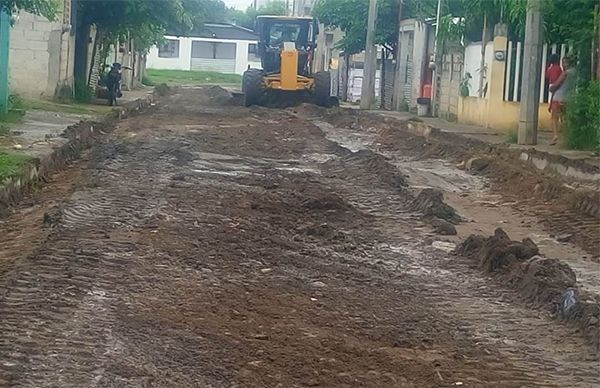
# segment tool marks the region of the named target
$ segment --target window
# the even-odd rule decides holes
[[[236,57],[236,44],[234,43],[215,43],[215,59],[235,59]]]
[[[220,43],[214,42],[194,41],[192,44],[192,58],[215,59],[235,59],[236,55],[236,43]]]
[[[249,44],[248,47],[248,61],[253,62],[260,62],[260,57],[258,53],[258,45],[256,44]]]
[[[192,58],[214,59],[214,53],[213,42],[196,41],[192,41]]]
[[[269,43],[272,45],[279,45],[285,42],[293,42],[297,43],[301,30],[302,26],[300,24],[286,23],[274,23],[270,29],[270,36]]]
[[[162,58],[178,58],[179,56],[179,40],[167,40],[165,44],[161,45],[159,48],[159,57]]]

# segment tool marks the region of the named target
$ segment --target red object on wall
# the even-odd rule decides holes
[[[430,84],[425,84],[422,86],[421,97],[427,98],[431,98],[432,94],[432,85]]]

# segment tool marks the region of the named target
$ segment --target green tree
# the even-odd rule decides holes
[[[44,16],[50,20],[55,20],[59,7],[57,1],[53,0],[0,0],[0,10],[3,10],[10,14],[19,10],[23,10],[35,14]]]
[[[233,9],[228,10],[230,14],[228,18],[229,21],[245,28],[254,30],[254,26],[257,16],[263,15],[284,16],[288,14],[287,4],[283,1],[270,1],[259,7],[257,10],[252,7],[248,7],[245,12]]]
[[[366,43],[366,35],[368,7],[369,0],[321,0],[316,3],[313,13],[321,22],[330,27],[341,29],[346,34],[338,44],[338,47],[350,55],[363,51]],[[378,5],[378,15],[375,40],[377,44],[384,46],[390,53],[395,53],[397,42],[398,20],[397,21],[398,5],[398,0],[379,0]],[[417,17],[421,19],[435,16],[437,0],[403,0],[403,12],[404,18]]]
[[[173,33],[184,36],[200,28],[205,21],[220,22],[225,21],[227,17],[227,9],[221,0],[78,0],[77,6],[76,63],[75,62],[76,79],[84,79],[87,73],[88,41],[91,25],[95,26],[97,30],[97,40],[101,44],[96,44],[94,50],[103,50],[100,57],[105,59],[110,45],[118,41],[123,42],[132,41],[136,52],[144,52],[154,45],[164,41],[164,36],[168,30]],[[20,1],[54,1],[52,0],[16,0]]]

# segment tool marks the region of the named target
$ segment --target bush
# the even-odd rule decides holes
[[[590,81],[586,86],[579,88],[567,105],[567,109],[565,117],[565,134],[566,144],[569,148],[576,149],[600,151],[600,81]]]
[[[94,95],[93,88],[89,87],[86,81],[79,79],[75,79],[74,97],[75,101],[85,103],[90,103],[93,99]]]
[[[506,133],[505,138],[506,143],[511,144],[517,144],[518,140],[518,132],[515,130],[510,130]]]
[[[25,110],[26,106],[25,102],[21,96],[17,94],[10,94],[8,98],[8,105],[10,110]]]
[[[145,75],[142,78],[142,84],[148,86],[155,86],[155,84],[150,77],[149,77]]]

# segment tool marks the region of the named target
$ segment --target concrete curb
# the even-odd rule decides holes
[[[591,164],[578,159],[570,159],[561,155],[552,154],[547,152],[537,150],[533,148],[527,149],[513,149],[503,145],[491,144],[483,141],[446,131],[423,122],[408,120],[407,127],[409,132],[419,136],[423,136],[427,138],[434,137],[438,138],[452,136],[458,136],[467,139],[472,144],[479,144],[496,150],[500,150],[511,154],[511,157],[516,158],[542,171],[559,175],[570,180],[579,181],[583,183],[600,183],[600,166]]]
[[[450,150],[460,147],[471,157],[477,157],[483,154],[488,157],[505,159],[514,162],[529,165],[539,170],[541,174],[557,180],[553,183],[545,184],[534,191],[550,197],[558,195],[563,195],[567,203],[576,211],[582,214],[593,217],[600,217],[600,166],[593,165],[582,160],[572,159],[534,149],[521,149],[511,148],[504,144],[492,144],[482,140],[447,131],[435,126],[414,118],[398,118],[374,112],[363,112],[372,117],[377,117],[387,122],[394,121],[404,123],[403,127],[411,134],[448,146]]]
[[[101,135],[103,128],[108,128],[117,121],[144,110],[151,106],[154,100],[154,95],[150,94],[145,98],[140,98],[126,103],[97,121],[81,121],[64,129],[62,136],[67,137],[68,141],[48,154],[42,156],[23,166],[17,175],[3,182],[0,188],[0,216],[6,215],[11,206],[15,205],[25,195],[46,179],[50,173],[63,169],[70,161],[78,159],[82,151],[92,146],[97,138]]]

